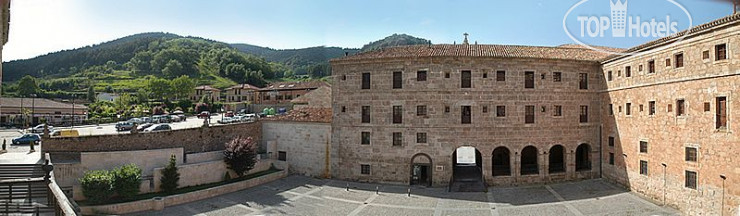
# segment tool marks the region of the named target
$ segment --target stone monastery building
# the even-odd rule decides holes
[[[331,62],[333,70],[332,175],[338,178],[371,182],[396,182],[417,185],[449,187],[453,191],[483,191],[486,186],[519,185],[599,178],[615,182],[656,201],[678,208],[687,214],[736,215],[740,204],[740,120],[740,99],[740,48],[740,15],[735,14],[684,31],[689,35],[682,40],[675,36],[660,39],[626,50],[641,53],[633,56],[614,56],[575,46],[546,47],[502,45],[455,44],[402,46],[382,49],[336,59]]]

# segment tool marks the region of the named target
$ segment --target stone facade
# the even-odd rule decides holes
[[[730,26],[711,29],[704,33],[691,35],[679,43],[660,46],[636,56],[609,60],[603,64],[604,77],[611,71],[613,81],[606,81],[608,89],[600,95],[604,104],[613,104],[613,115],[609,115],[608,105],[601,108],[603,119],[603,138],[604,177],[619,183],[660,203],[665,203],[682,211],[688,215],[720,215],[720,209],[724,209],[724,215],[737,215],[740,202],[740,170],[737,155],[740,150],[740,138],[735,132],[740,130],[734,118],[740,115],[740,110],[735,109],[740,103],[735,97],[740,90],[740,39],[738,22],[732,22]],[[716,129],[718,97],[726,97],[727,117],[727,128]],[[697,173],[696,189],[687,187],[686,170]],[[717,45],[726,44],[727,60],[717,60]],[[696,161],[686,160],[686,147],[696,149]],[[640,160],[647,163],[647,174],[640,174]],[[648,64],[650,60],[655,60],[655,73],[649,73]],[[676,57],[683,53],[683,67],[677,67]],[[685,114],[679,114],[679,100],[684,100]],[[640,141],[647,142],[647,152],[640,152]],[[656,105],[654,114],[649,113],[651,100]],[[631,76],[627,78],[625,72],[627,66],[631,67]],[[627,116],[626,103],[631,103],[631,113]],[[609,136],[614,138],[614,146],[608,146]],[[610,154],[614,155],[614,165],[609,165]],[[666,64],[666,59],[670,59],[670,64]]]
[[[224,144],[236,137],[246,137],[250,136],[254,138],[259,142],[261,136],[262,130],[261,121],[251,123],[245,123],[222,125],[149,133],[99,135],[93,136],[71,137],[60,137],[44,138],[42,151],[45,153],[67,153],[141,150],[171,148],[184,148],[185,153],[191,153],[224,150]]]
[[[284,153],[284,158],[290,166],[290,172],[315,177],[329,177],[330,162],[332,158],[328,158],[332,150],[331,141],[331,124],[327,123],[304,122],[288,121],[264,121],[262,124],[262,147],[272,154],[270,158],[281,159],[280,153]]]
[[[429,57],[425,58],[403,58],[341,62],[333,62],[333,105],[332,140],[337,150],[337,167],[331,168],[335,177],[360,181],[410,183],[412,157],[423,156],[432,167],[432,186],[447,186],[452,176],[453,154],[458,147],[471,146],[476,148],[482,159],[482,173],[488,185],[512,185],[549,182],[599,177],[598,155],[600,118],[598,110],[601,105],[598,92],[604,88],[599,62],[571,60],[553,60],[526,58],[494,58]],[[493,152],[498,147],[505,147],[509,152],[510,175],[494,177],[492,172]],[[536,147],[537,174],[521,175],[519,167],[522,149],[528,146]],[[565,172],[549,173],[548,164],[550,148],[557,145],[564,147],[563,155]],[[576,171],[575,152],[579,144],[588,144],[591,170]],[[525,106],[535,106],[535,123],[525,125]],[[461,71],[471,71],[471,88],[461,88]],[[461,113],[464,106],[471,106],[471,124],[462,124]],[[525,89],[525,71],[534,71],[534,89]],[[393,106],[402,106],[402,124],[393,124]],[[394,90],[392,72],[402,72],[402,88]],[[587,123],[579,123],[580,106],[588,106],[589,114]],[[400,146],[392,146],[392,135],[395,131],[402,133],[403,140]],[[370,89],[361,89],[362,73],[370,73]],[[362,123],[362,106],[370,106],[370,123]],[[588,89],[580,89],[579,81],[580,74],[588,74]],[[361,144],[361,132],[370,132],[370,145]],[[371,175],[361,174],[361,164],[371,165]],[[417,71],[427,71],[426,81],[417,81]],[[426,143],[417,143],[417,133],[426,133]],[[497,106],[505,106],[505,116],[497,117]],[[426,115],[417,115],[417,106],[426,106]],[[497,81],[497,71],[505,71],[505,81]],[[555,106],[561,106],[562,115],[555,116]],[[559,82],[554,77],[553,72],[560,72]]]

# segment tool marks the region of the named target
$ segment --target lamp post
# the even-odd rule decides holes
[[[71,128],[74,128],[75,120],[75,97],[73,94],[72,103],[72,121]]]
[[[35,117],[35,99],[37,96],[36,94],[32,94],[30,95],[32,98],[32,115],[31,113],[32,124],[35,125],[37,124],[34,117]]]
[[[25,129],[26,124],[26,120],[24,110],[24,98],[25,97],[21,96],[21,107],[20,111],[21,117],[23,121],[23,125],[22,125],[24,128]]]

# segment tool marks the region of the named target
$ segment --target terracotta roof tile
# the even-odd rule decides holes
[[[217,91],[221,91],[220,90],[207,85],[203,85],[205,86],[198,86],[194,89],[199,90]]]
[[[329,108],[304,108],[296,110],[292,110],[285,114],[286,115],[282,115],[266,118],[262,118],[262,120],[273,121],[285,121],[308,122],[315,122],[330,123],[332,120],[332,110]]]
[[[321,81],[299,81],[295,82],[280,82],[268,84],[267,86],[259,90],[262,90],[260,91],[282,90],[306,89],[314,89],[318,88],[322,86],[327,86],[329,85],[325,82]]]
[[[225,89],[225,90],[240,89],[250,89],[257,90],[261,89],[257,87],[249,84],[240,84],[233,86]]]
[[[21,107],[21,100],[24,107],[31,108],[31,107],[40,108],[72,109],[73,103],[64,103],[42,98],[8,98],[2,97],[4,98],[0,98],[0,104],[4,107]],[[87,109],[87,106],[77,103],[73,105],[75,109]]]

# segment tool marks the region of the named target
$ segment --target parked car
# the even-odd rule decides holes
[[[134,126],[134,124],[135,123],[126,121],[127,122],[118,122],[115,126],[116,130],[119,131],[124,131],[131,130]]]
[[[224,118],[217,121],[218,123],[223,124],[228,124],[233,122],[233,118],[229,117],[224,117]]]
[[[134,118],[130,119],[126,122],[137,123],[135,124],[140,124],[145,123],[143,122],[145,121],[140,118]]]
[[[145,123],[141,125],[140,124],[137,128],[137,131],[142,131],[155,124],[151,123]]]
[[[12,139],[12,143],[13,145],[26,144],[37,144],[41,142],[41,138],[38,134],[28,133],[30,134],[25,134],[19,137]]]
[[[257,120],[259,117],[258,115],[254,114],[245,114],[244,116],[246,117],[248,122],[252,122]]]
[[[210,112],[206,111],[202,111],[197,117],[200,118],[210,118]]]
[[[44,131],[44,126],[47,124],[40,124],[36,126],[28,129],[31,133],[43,133]],[[51,131],[53,130],[53,126],[48,126],[49,131]]]
[[[177,111],[172,112],[172,114],[178,114],[176,115],[183,114],[184,114],[184,112],[180,110],[175,110]]]
[[[142,132],[149,132],[164,131],[171,130],[171,126],[168,124],[157,124],[143,130],[145,131]]]
[[[142,117],[141,119],[142,123],[151,123],[152,119],[149,117]]]
[[[152,117],[152,123],[156,123],[154,124],[161,123],[170,123],[170,118],[168,116],[162,115],[157,115]]]
[[[186,121],[187,119],[187,117],[183,114],[179,114],[177,115],[181,120],[182,121]]]
[[[225,117],[234,117],[234,113],[232,111],[228,111],[225,113]]]
[[[77,137],[79,136],[79,132],[76,130],[57,130],[50,134],[51,137]]]

